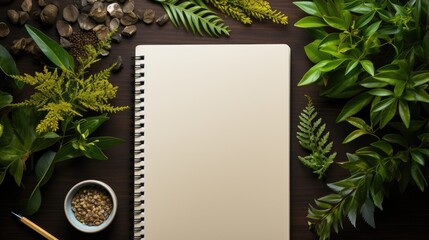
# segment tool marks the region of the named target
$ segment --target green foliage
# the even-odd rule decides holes
[[[268,19],[275,23],[280,24],[287,25],[288,21],[288,17],[284,14],[276,10],[272,9],[268,1],[264,0],[205,0],[211,3],[214,7],[218,9],[222,12],[228,15],[245,24],[251,24],[253,19],[263,20]]]
[[[182,24],[186,31],[191,31],[195,34],[203,35],[203,31],[211,37],[219,37],[222,35],[229,36],[230,30],[228,26],[226,26],[222,18],[221,18],[205,4],[203,0],[154,0],[162,5],[174,26],[179,28]],[[222,12],[245,24],[251,24],[253,18],[261,21],[267,19],[272,21],[273,23],[287,25],[288,23],[288,17],[284,14],[277,10],[272,9],[268,1],[264,0],[204,0],[208,3]]]
[[[174,26],[178,27],[182,24],[188,32],[190,29],[194,34],[197,33],[203,36],[203,32],[202,30],[210,36],[214,36],[218,37],[222,35],[222,34],[228,36],[230,31],[228,27],[224,23],[222,19],[217,16],[215,12],[211,11],[202,1],[190,0],[179,2],[179,0],[154,0],[160,3],[164,8]]]
[[[37,132],[40,133],[59,130],[59,122],[78,116],[82,116],[83,112],[90,110],[100,112],[110,112],[112,113],[126,109],[126,107],[116,107],[111,105],[108,101],[116,97],[117,87],[113,86],[109,81],[111,69],[115,66],[113,65],[98,73],[87,76],[87,72],[93,63],[97,62],[99,54],[101,50],[101,46],[95,46],[89,45],[85,47],[87,57],[79,60],[80,65],[79,70],[75,71],[68,70],[59,72],[57,68],[51,69],[45,66],[43,72],[36,72],[34,76],[27,74],[12,77],[17,80],[33,86],[36,91],[29,99],[12,105],[16,107],[25,106],[31,106],[46,114],[36,128]]]
[[[338,232],[342,227],[342,218],[347,217],[354,227],[359,213],[370,226],[375,227],[374,213],[376,208],[382,210],[383,201],[389,190],[387,186],[396,181],[403,192],[409,184],[415,185],[422,191],[426,190],[427,184],[424,167],[429,153],[428,143],[429,129],[428,120],[422,121],[415,121],[411,123],[413,129],[406,128],[399,122],[395,122],[396,129],[395,133],[389,133],[379,138],[362,119],[353,119],[348,122],[377,139],[367,146],[359,149],[353,154],[348,154],[348,161],[339,164],[349,171],[351,176],[347,178],[327,185],[334,192],[316,200],[314,206],[310,205],[308,212],[311,227],[315,229],[321,239],[329,239],[332,230]]]
[[[303,157],[298,155],[299,160],[306,166],[314,170],[314,173],[318,175],[319,179],[323,177],[326,171],[333,162],[336,156],[336,152],[332,153],[331,152],[333,146],[333,142],[328,142],[329,138],[329,132],[325,132],[326,124],[322,124],[322,119],[320,118],[316,119],[318,114],[315,109],[312,99],[308,96],[306,96],[308,101],[307,105],[301,112],[299,117],[300,121],[298,127],[300,131],[297,132],[297,137],[301,146],[310,151],[310,154]]]
[[[74,61],[72,57],[68,52],[52,39],[47,36],[42,32],[34,27],[30,25],[25,25],[27,31],[31,37],[46,56],[50,60],[59,68],[64,71],[74,71]]]
[[[0,44],[0,70],[4,73],[9,76],[19,74],[19,71],[13,58],[7,49],[5,48]],[[23,84],[18,82],[15,82],[16,87],[21,88],[22,88]]]
[[[328,97],[349,99],[336,119],[339,122],[346,121],[356,128],[344,139],[343,143],[349,143],[363,136],[376,138],[367,146],[363,147],[348,155],[348,161],[340,164],[350,171],[350,177],[328,185],[334,192],[318,199],[309,209],[310,226],[315,229],[321,239],[329,239],[332,230],[338,232],[342,227],[342,218],[348,217],[355,227],[357,215],[361,215],[369,225],[375,226],[374,213],[376,208],[381,209],[390,184],[397,183],[403,191],[411,184],[423,191],[427,188],[426,162],[429,158],[428,144],[429,128],[429,96],[428,92],[429,78],[429,2],[420,0],[407,1],[391,0],[314,0],[312,1],[298,1],[293,3],[309,15],[296,22],[295,26],[307,29],[314,40],[303,49],[314,66],[307,71],[299,82],[300,86],[315,84],[322,86],[321,95]]]
[[[19,70],[18,70],[15,62],[13,58],[6,48],[4,48],[1,44],[0,46],[0,69],[7,75],[14,75],[19,74]]]
[[[33,214],[39,209],[42,202],[42,196],[40,188],[48,182],[53,174],[55,164],[68,160],[84,156],[91,159],[106,160],[107,157],[102,150],[123,142],[122,140],[112,137],[105,136],[95,137],[90,136],[104,123],[109,119],[106,113],[98,116],[85,117],[86,113],[101,112],[116,112],[127,108],[111,106],[108,101],[116,97],[117,88],[109,82],[110,73],[113,66],[94,74],[88,74],[90,66],[99,60],[99,54],[102,48],[108,44],[108,40],[94,46],[85,46],[87,55],[86,59],[77,59],[79,67],[75,69],[74,61],[71,57],[60,45],[38,30],[30,26],[26,26],[28,32],[45,54],[58,67],[54,68],[45,67],[42,72],[37,72],[33,75],[26,74],[11,76],[17,81],[34,86],[35,92],[30,98],[20,103],[11,104],[12,96],[7,93],[0,92],[0,108],[11,106],[13,107],[0,118],[0,185],[8,174],[12,176],[18,186],[22,186],[24,172],[29,172],[33,170],[36,184],[27,199],[25,210],[26,214]],[[40,152],[40,158],[34,159],[35,152]],[[0,60],[0,67],[4,67],[4,63]],[[0,58],[4,56],[0,48]],[[34,169],[26,167],[34,165]]]

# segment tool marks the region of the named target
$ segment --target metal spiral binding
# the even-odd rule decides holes
[[[133,213],[134,217],[133,236],[133,240],[139,240],[144,239],[144,66],[144,56],[133,56],[134,64],[134,74],[135,82],[134,95],[135,99],[134,104],[134,145],[134,190]]]

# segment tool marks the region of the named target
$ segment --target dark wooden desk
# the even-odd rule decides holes
[[[289,26],[280,26],[266,22],[262,23],[255,22],[252,26],[245,26],[225,16],[225,20],[232,30],[231,37],[219,39],[195,36],[180,29],[175,29],[170,22],[165,26],[139,24],[137,34],[129,39],[124,39],[121,44],[113,44],[113,49],[109,57],[103,60],[95,69],[109,63],[117,56],[121,55],[125,63],[122,71],[112,76],[111,81],[119,87],[119,95],[114,104],[121,105],[131,105],[132,79],[131,57],[134,53],[134,47],[139,44],[163,44],[186,43],[192,44],[201,43],[287,43],[292,49],[292,88],[291,99],[292,103],[291,122],[291,239],[296,240],[316,239],[315,235],[307,229],[306,208],[314,199],[328,193],[325,182],[332,182],[347,176],[347,172],[334,165],[328,172],[326,181],[321,181],[297,160],[297,156],[304,154],[295,139],[299,113],[306,103],[305,94],[311,95],[320,115],[327,124],[338,153],[338,160],[344,160],[346,151],[352,151],[352,146],[342,146],[341,142],[345,135],[347,126],[335,124],[334,120],[340,109],[342,103],[318,97],[318,87],[297,87],[296,85],[310,65],[302,49],[311,39],[302,29],[295,28],[292,24],[305,15],[289,1],[271,0],[272,7],[278,9],[289,15]],[[132,226],[131,202],[132,198],[132,162],[131,158],[132,122],[130,111],[125,111],[111,116],[111,120],[101,129],[101,133],[122,138],[126,143],[107,151],[109,159],[104,162],[86,159],[70,160],[57,165],[51,181],[42,188],[43,202],[40,211],[29,218],[60,239],[101,239],[122,240],[129,239]],[[358,229],[353,229],[345,219],[345,230],[332,239],[426,239],[429,232],[429,194],[410,189],[406,194],[401,195],[393,188],[391,196],[384,202],[384,212],[376,211],[376,229],[369,228],[363,221],[358,221]],[[70,186],[84,179],[99,179],[111,185],[118,195],[119,207],[114,223],[105,231],[94,234],[86,234],[78,232],[67,221],[63,212],[63,200]],[[20,192],[10,177],[0,187],[0,239],[44,239],[39,235],[12,218],[10,211],[18,209]],[[17,60],[20,71],[31,73],[38,66],[29,58],[24,57]],[[24,28],[14,27],[10,36],[0,41],[5,46],[10,46],[12,40],[26,35]],[[161,7],[148,0],[136,1],[136,6],[162,11]],[[0,7],[0,21],[6,21],[6,10],[10,8],[18,9],[22,1],[15,1],[13,8],[9,5]],[[57,37],[53,29],[43,29],[52,36]],[[269,61],[269,59],[255,59],[255,68],[259,61]],[[67,1],[61,1],[64,7]]]

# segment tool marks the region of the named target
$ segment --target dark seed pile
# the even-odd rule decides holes
[[[86,225],[91,226],[97,226],[103,223],[108,218],[112,211],[113,205],[112,200],[108,192],[105,190],[95,186],[88,186],[79,190],[72,199],[72,210],[77,220]]]
[[[70,54],[76,59],[81,58],[85,58],[85,52],[83,47],[86,45],[93,45],[97,43],[99,41],[97,37],[95,32],[91,31],[83,31],[79,30],[72,33],[72,34],[68,39],[71,45],[70,48]]]

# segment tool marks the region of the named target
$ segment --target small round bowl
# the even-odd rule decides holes
[[[117,198],[112,188],[105,183],[97,180],[86,180],[81,182],[80,182],[75,185],[70,189],[65,198],[64,205],[64,209],[66,217],[73,227],[83,232],[89,233],[93,233],[98,232],[106,228],[113,220],[115,216],[117,209]],[[92,186],[97,187],[107,191],[111,198],[112,202],[112,209],[110,214],[105,221],[103,221],[100,225],[94,226],[87,225],[79,221],[76,217],[72,210],[72,199],[81,188],[85,187],[89,187]]]

